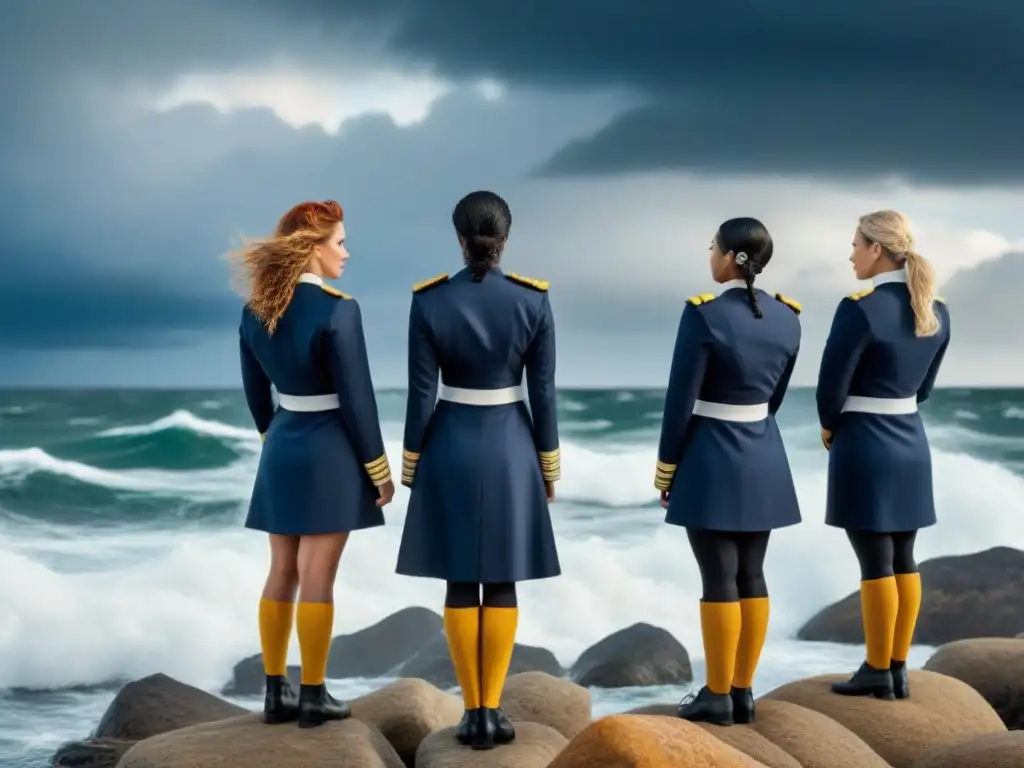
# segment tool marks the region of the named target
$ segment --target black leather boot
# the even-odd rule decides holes
[[[516,733],[512,723],[504,713],[501,708],[493,709],[496,729],[495,740],[496,744],[506,744],[510,743],[515,739]]]
[[[267,724],[278,724],[290,722],[296,720],[298,709],[298,698],[286,676],[280,675],[267,675],[266,680],[266,687],[263,720]]]
[[[751,688],[741,688],[733,687],[730,694],[732,699],[733,713],[733,722],[736,724],[748,724],[754,722],[755,718],[755,703]]]
[[[481,714],[481,709],[477,708],[470,710],[466,710],[457,728],[456,734],[456,738],[459,743],[463,745],[470,745],[474,739],[479,726],[479,722]]]
[[[706,722],[717,725],[730,726],[734,724],[733,715],[733,700],[731,694],[716,694],[705,686],[697,693],[684,698],[677,710],[678,717],[693,722]]]
[[[893,678],[889,669],[877,669],[864,662],[849,681],[832,683],[831,688],[834,693],[846,696],[873,696],[878,699],[887,700],[894,700]]]
[[[298,727],[303,728],[312,728],[331,720],[341,720],[347,718],[351,715],[351,711],[347,703],[336,700],[328,692],[324,683],[317,685],[301,685],[298,706]]]
[[[894,694],[896,699],[907,699],[910,697],[908,673],[905,661],[900,661],[892,660],[890,667],[892,677]]]
[[[479,713],[476,732],[470,746],[475,750],[486,750],[493,749],[496,745],[497,732],[498,726],[496,714],[497,710],[488,708],[482,708],[476,711]]]

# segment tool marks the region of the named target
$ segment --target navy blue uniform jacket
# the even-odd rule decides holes
[[[798,523],[801,519],[792,475],[775,416],[782,404],[801,344],[800,304],[781,296],[755,290],[763,318],[755,318],[742,281],[730,281],[718,297],[706,293],[689,299],[681,316],[666,396],[655,481],[657,490],[671,490],[666,522],[688,528],[732,532],[765,531]],[[745,423],[693,414],[696,401],[739,406],[766,406],[766,418]]]
[[[390,480],[389,462],[384,450],[359,307],[355,300],[323,283],[314,275],[304,275],[295,289],[294,296],[272,335],[248,307],[243,312],[240,330],[241,367],[246,400],[257,428],[265,439],[245,526],[280,535],[310,535],[342,532],[383,525],[383,513],[376,505],[377,487]],[[315,412],[295,412],[273,406],[271,385],[280,393],[294,396],[337,395],[339,408]]]
[[[560,570],[543,480],[558,480],[560,471],[555,382],[555,328],[546,282],[525,278],[493,268],[477,283],[465,269],[451,277],[444,275],[415,287],[410,311],[408,359],[408,401],[404,436],[403,483],[412,487],[397,568],[404,575],[482,583],[510,582],[558,576]],[[470,390],[496,390],[522,386],[524,369],[529,401],[494,405],[470,405],[437,399],[439,375],[446,386]]]

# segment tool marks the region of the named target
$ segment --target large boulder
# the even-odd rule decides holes
[[[410,607],[401,610],[364,629],[348,634],[336,636],[332,642],[327,671],[328,678],[335,678],[398,676],[397,669],[425,647],[435,642],[443,630],[443,619],[438,613],[422,607]],[[225,695],[242,696],[263,694],[265,677],[261,654],[256,654],[239,661],[234,667],[231,679],[221,692]],[[299,666],[293,665],[288,667],[288,676],[296,686],[299,681]]]
[[[1009,730],[1024,730],[1024,639],[1008,638],[978,638],[954,642],[941,647],[925,664],[925,669],[956,678],[968,684],[982,696],[997,712]]]
[[[681,684],[691,682],[693,678],[689,656],[683,645],[667,630],[644,623],[638,623],[607,636],[583,652],[572,668],[571,676],[581,686],[607,688]]]
[[[393,683],[350,702],[354,718],[379,731],[389,741],[405,764],[411,768],[414,764],[415,756],[421,742],[432,733],[458,724],[463,712],[462,701],[422,680],[403,678]]]
[[[786,684],[762,697],[761,701],[781,701],[795,704],[825,715],[853,732],[894,768],[908,768],[924,749],[953,743],[972,736],[1006,731],[998,716],[981,696],[967,685],[953,678],[925,671],[910,671],[912,695],[909,700],[887,702],[868,697],[842,697],[831,692],[829,683],[845,678],[835,675],[815,677]]]
[[[770,768],[891,768],[888,764],[855,734],[829,718],[806,708],[780,701],[766,701],[762,699],[757,702],[757,718],[754,724],[723,728],[702,724],[703,728],[713,735]],[[665,703],[648,705],[632,710],[628,714],[675,716],[677,705]]]
[[[514,723],[534,722],[552,728],[570,740],[591,723],[591,698],[588,690],[567,680],[541,672],[525,672],[512,675],[507,679],[502,695],[502,709]]]
[[[922,605],[915,633],[915,642],[924,645],[940,645],[961,639],[981,637],[1014,637],[1024,625],[1024,552],[1008,547],[998,547],[970,555],[938,557],[920,564],[923,594]],[[863,639],[859,592],[854,592],[842,600],[823,609],[798,630],[797,637],[802,640],[861,644]]]
[[[243,716],[182,729],[140,741],[122,758],[118,768],[260,768],[304,768],[308,766],[334,765],[349,768],[406,768],[395,750],[379,732],[354,718],[339,722],[331,722],[313,730],[287,726],[266,726],[258,713]]]
[[[911,768],[1021,768],[1024,764],[1024,731],[1013,731],[1009,732],[987,734],[950,745],[925,750],[923,754],[912,764]]]
[[[516,727],[516,739],[510,744],[501,746],[489,751],[477,751],[459,744],[456,739],[454,727],[433,733],[424,740],[416,754],[415,768],[546,768],[567,743],[565,737],[549,727],[534,723],[517,723]]]
[[[766,768],[762,764],[711,735],[699,726],[677,718],[645,715],[614,715],[599,719],[578,734],[550,764],[548,768],[596,768],[600,766],[631,768]]]
[[[396,674],[401,677],[413,677],[426,680],[441,688],[450,688],[458,685],[445,637],[441,634],[418,652],[398,669]],[[548,649],[518,644],[514,648],[509,674],[531,671],[540,671],[556,676],[562,676],[564,671],[557,659]]]

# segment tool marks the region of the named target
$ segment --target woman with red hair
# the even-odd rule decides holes
[[[339,562],[350,532],[384,524],[382,508],[392,500],[394,488],[384,448],[358,302],[324,282],[341,277],[347,258],[342,208],[334,201],[300,203],[282,217],[272,237],[251,243],[235,256],[246,283],[246,302],[240,326],[241,371],[247,404],[264,443],[245,526],[270,534],[271,566],[260,603],[259,623],[266,682],[264,721],[270,724],[298,720],[299,727],[311,727],[350,716],[348,705],[333,698],[324,686],[333,626],[333,588]],[[286,678],[287,654],[294,620],[301,654],[301,687],[297,697]],[[278,405],[275,410],[270,386],[278,390]]]

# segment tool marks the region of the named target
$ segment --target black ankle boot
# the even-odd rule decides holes
[[[466,710],[457,728],[456,734],[456,738],[459,743],[463,745],[470,745],[475,738],[479,725],[481,710],[480,708],[470,710]]]
[[[501,708],[493,709],[496,729],[495,738],[495,743],[500,745],[510,743],[515,739],[516,733],[512,723],[504,713]]]
[[[476,732],[471,744],[473,750],[486,750],[493,749],[496,745],[498,726],[496,714],[497,710],[488,708],[482,708],[476,711],[479,712]]]
[[[705,686],[696,695],[692,694],[684,699],[677,708],[678,717],[693,722],[706,722],[717,725],[726,726],[733,726],[733,701],[730,694],[716,694]]]
[[[900,661],[892,660],[890,668],[893,682],[893,690],[896,699],[907,699],[910,697],[908,673],[905,661]]]
[[[330,720],[341,720],[347,718],[351,715],[351,711],[347,703],[335,700],[328,692],[324,683],[317,685],[301,685],[298,706],[298,727],[303,728],[309,728],[318,726]]]
[[[282,675],[267,675],[266,680],[266,687],[263,720],[267,724],[278,724],[297,720],[298,699],[286,676]]]
[[[732,687],[730,694],[732,700],[733,714],[733,722],[736,724],[748,724],[754,722],[755,718],[755,703],[751,688],[742,688]]]
[[[877,669],[864,662],[849,681],[832,683],[831,688],[834,693],[847,696],[873,696],[878,699],[887,700],[894,700],[893,678],[889,669]]]

